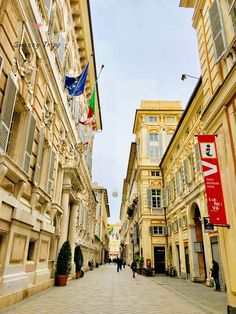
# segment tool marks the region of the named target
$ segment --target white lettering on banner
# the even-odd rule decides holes
[[[202,160],[202,166],[204,166],[210,168],[209,170],[203,172],[204,177],[217,173],[217,166],[208,162]]]

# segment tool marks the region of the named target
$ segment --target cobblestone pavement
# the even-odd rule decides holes
[[[87,272],[83,278],[71,281],[66,287],[53,287],[21,302],[1,311],[0,313],[13,314],[57,314],[61,313],[66,314],[104,314],[108,313],[117,314],[152,314],[156,313],[165,314],[179,313],[187,314],[218,313],[222,314],[225,313],[226,303],[226,298],[225,293],[218,293],[211,291],[211,289],[198,284],[194,284],[180,280],[160,276],[152,277],[147,277],[136,275],[136,279],[132,278],[131,269],[127,267],[117,274],[116,270],[116,266],[112,264],[111,265],[101,266],[97,269]],[[212,306],[213,299],[217,305]]]

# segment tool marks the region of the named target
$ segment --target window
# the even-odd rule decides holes
[[[3,262],[4,249],[4,245],[5,235],[4,233],[0,233],[0,274],[1,272],[1,266]]]
[[[149,229],[150,234],[152,235],[154,234],[163,235],[167,234],[167,228],[162,226],[150,226]]]
[[[166,146],[168,146],[170,142],[173,135],[173,133],[167,133],[166,136]]]
[[[7,152],[7,150],[9,142],[10,132],[12,124],[14,109],[15,107],[16,97],[18,86],[16,82],[16,78],[13,75],[9,74],[8,77],[6,86],[5,93],[2,105],[1,118],[1,122],[0,143],[0,148],[3,154]]]
[[[149,155],[150,159],[154,159],[155,162],[158,157],[159,160],[162,156],[163,152],[163,143],[162,139],[163,137],[163,133],[149,133],[149,138],[148,153],[148,157]]]
[[[151,176],[160,176],[160,175],[159,171],[151,171]]]
[[[193,180],[193,160],[191,155],[189,155],[189,157],[183,161],[184,173],[185,184],[191,184]]]
[[[27,258],[28,262],[29,260],[32,261],[34,260],[35,244],[35,240],[30,239],[28,249]]]
[[[233,29],[235,34],[236,32],[236,0],[228,0],[229,12],[230,17],[231,17]]]
[[[150,133],[149,136],[149,140],[152,141],[158,141],[159,139],[159,134],[157,133]]]
[[[157,122],[157,117],[153,116],[149,116],[148,118],[147,116],[147,122],[154,123],[152,122]]]
[[[3,62],[4,60],[2,56],[0,54],[0,76],[2,71],[3,66]]]
[[[226,49],[226,45],[224,32],[222,19],[219,0],[215,0],[209,9],[209,13],[210,23],[212,34],[213,40],[214,52],[215,62],[218,62],[219,60],[222,56]]]
[[[49,17],[51,13],[52,5],[52,0],[43,0],[44,4],[44,6],[47,16]]]
[[[166,122],[169,123],[174,123],[175,121],[175,116],[166,116]]]
[[[196,172],[201,172],[201,161],[199,148],[198,143],[195,143],[194,147],[195,153],[196,168]]]
[[[161,208],[161,190],[153,189],[149,190],[147,190],[148,196],[148,207],[155,208]]]

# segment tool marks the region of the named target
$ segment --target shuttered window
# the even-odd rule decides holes
[[[229,12],[230,18],[231,16],[232,25],[234,32],[235,35],[236,33],[236,0],[228,0]]]
[[[147,190],[148,207],[155,208],[161,208],[161,190],[153,189],[149,190]]]
[[[3,65],[4,60],[2,56],[0,54],[0,76],[2,71]]]
[[[30,112],[29,115],[29,121],[27,133],[25,151],[23,163],[23,169],[25,173],[28,173],[30,165],[30,161],[32,150],[33,143],[34,139],[35,128],[36,122],[32,114]]]
[[[180,191],[180,178],[178,169],[175,173],[176,188],[177,195]]]
[[[198,143],[195,143],[194,147],[195,153],[196,167],[196,171],[199,172],[201,171],[201,161],[199,147]]]
[[[218,0],[216,0],[211,4],[213,5],[209,8],[209,12],[210,22],[212,32],[214,49],[215,62],[218,62],[219,60],[222,56],[226,49],[226,45],[224,33],[223,24],[221,15],[220,4]]]
[[[167,190],[166,188],[162,188],[161,191],[161,208],[164,208],[168,206],[168,195]]]
[[[47,13],[48,18],[49,17],[51,12],[52,4],[52,0],[43,0],[45,9]]]
[[[37,158],[36,161],[34,177],[33,181],[36,186],[40,185],[39,184],[40,176],[40,172],[42,164],[43,151],[44,145],[44,135],[42,131],[41,130],[40,134],[38,146]]]
[[[65,35],[62,31],[59,35],[58,40],[58,48],[57,53],[58,51],[59,60],[61,64],[62,66],[63,64],[64,58],[65,46],[66,38],[65,40]]]
[[[49,165],[47,181],[46,186],[46,191],[50,196],[51,192],[53,178],[53,174],[55,158],[55,152],[52,150],[51,149],[50,156]]]
[[[18,86],[13,77],[9,73],[8,77],[2,107],[1,117],[1,121],[0,126],[1,126],[0,133],[0,148],[3,153],[6,153],[9,141],[10,132],[12,121],[14,110]]]
[[[188,158],[183,161],[184,171],[184,176],[186,185],[187,184],[191,184],[193,180],[193,167],[192,158],[190,155]]]

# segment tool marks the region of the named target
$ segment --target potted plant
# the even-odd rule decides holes
[[[69,241],[66,241],[62,246],[59,253],[57,261],[56,272],[56,285],[61,286],[65,286],[67,282],[69,274],[71,270],[71,260],[72,256],[71,249]]]
[[[82,251],[80,246],[76,246],[74,254],[74,260],[76,268],[76,279],[79,279],[80,277],[81,269],[83,265],[83,256]]]

